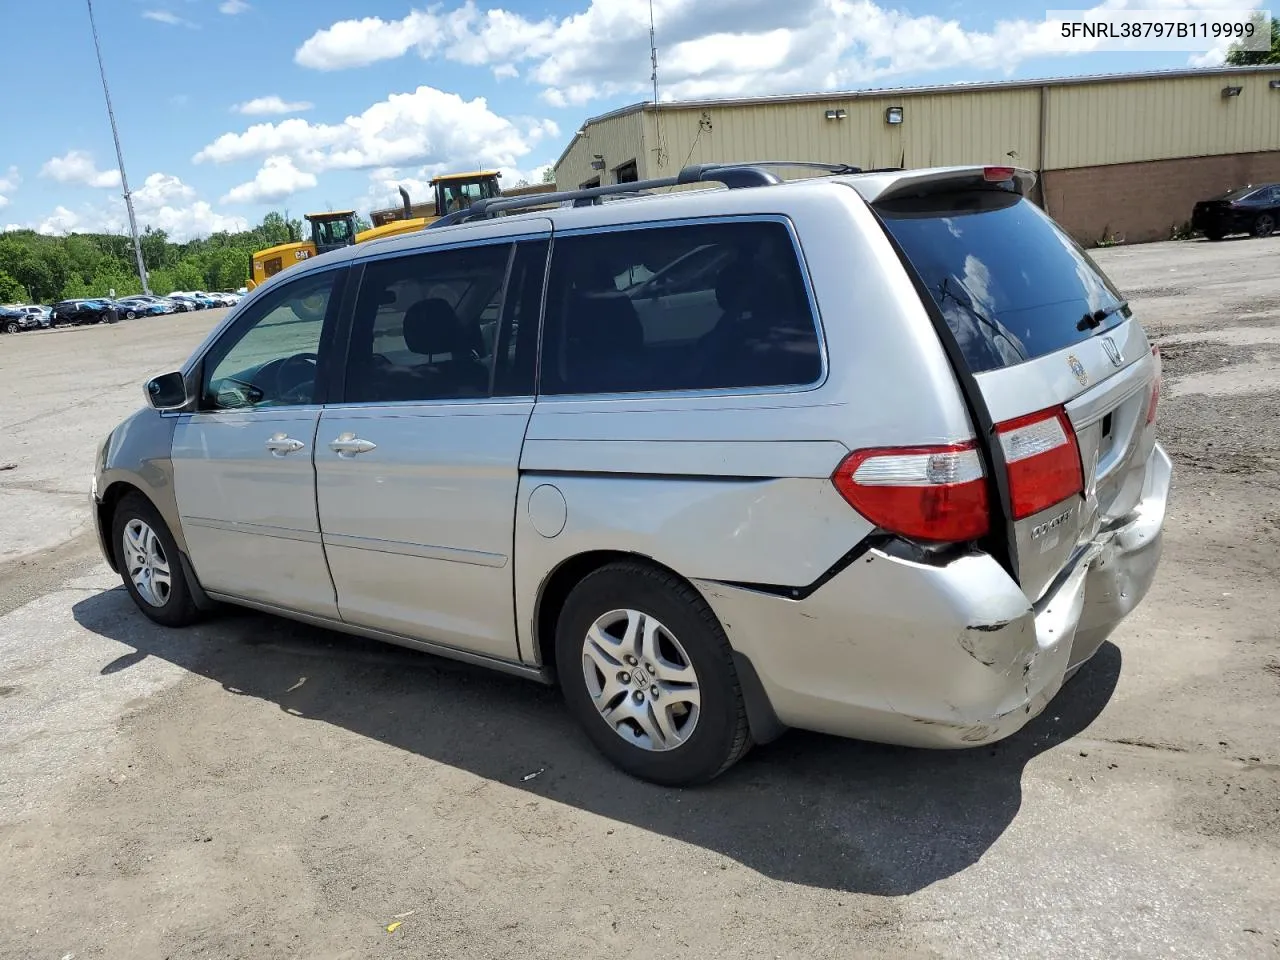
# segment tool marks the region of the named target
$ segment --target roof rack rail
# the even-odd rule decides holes
[[[639,194],[649,190],[703,182],[718,182],[731,189],[778,184],[782,181],[773,174],[746,164],[698,164],[683,168],[676,176],[518,197],[499,197],[480,200],[463,210],[450,213],[429,225],[429,229],[489,218],[499,213],[530,207],[558,205],[569,202],[588,201],[615,194]]]
[[[823,170],[833,175],[844,175],[862,172],[860,168],[851,165],[808,161],[753,161],[741,162],[695,164],[684,167],[676,176],[516,197],[501,197],[482,199],[463,210],[453,212],[429,224],[428,229],[443,227],[490,218],[500,213],[533,207],[566,206],[591,206],[606,197],[631,198],[644,195],[646,191],[702,182],[719,183],[729,189],[735,189],[780,184],[782,180],[764,167],[786,166]]]

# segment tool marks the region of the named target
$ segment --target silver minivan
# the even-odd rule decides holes
[[[1086,254],[1028,198],[1034,175],[1008,166],[834,173],[785,183],[764,165],[700,166],[664,180],[589,191],[486,201],[423,232],[338,250],[271,279],[242,300],[179,370],[147,383],[148,406],[114,429],[99,451],[92,492],[102,549],[140,609],[158,623],[182,627],[224,601],[560,684],[569,708],[599,750],[628,773],[667,785],[706,781],[789,727],[922,747],[971,747],[1009,736],[1036,715],[1147,593],[1158,563],[1172,464],[1155,439],[1160,359],[1124,299]],[[653,190],[700,181],[703,189]]]

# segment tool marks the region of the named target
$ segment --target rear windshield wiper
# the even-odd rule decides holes
[[[1096,329],[1117,312],[1127,311],[1129,306],[1127,300],[1122,300],[1104,309],[1100,309],[1091,313],[1086,312],[1077,324],[1077,330],[1082,331]]]
[[[990,328],[993,346],[996,340],[1004,341],[1024,362],[1028,357],[1025,348],[1007,327],[983,313],[974,304],[975,299],[964,282],[956,279],[955,286],[964,292],[964,297],[958,296],[951,288],[952,277],[943,279],[939,286],[941,297],[957,304],[982,325]]]

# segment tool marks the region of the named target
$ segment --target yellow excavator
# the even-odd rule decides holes
[[[477,201],[501,196],[498,171],[483,170],[465,173],[442,175],[430,181],[434,195],[434,204],[417,217],[407,190],[399,189],[404,204],[401,210],[385,217],[374,214],[375,226],[358,232],[355,210],[332,211],[304,215],[310,227],[310,239],[281,244],[256,252],[252,255],[247,289],[251,290],[269,278],[312,257],[342,247],[420,230],[449,213],[468,207]]]

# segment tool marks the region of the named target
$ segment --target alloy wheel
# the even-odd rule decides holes
[[[701,702],[698,678],[689,655],[674,634],[656,618],[631,608],[606,612],[591,625],[582,643],[582,668],[587,690],[600,716],[624,741],[647,751],[660,752],[674,749],[687,742],[698,724]]]
[[[143,520],[135,517],[124,526],[122,544],[128,575],[138,593],[146,603],[157,608],[165,606],[171,594],[172,586],[170,565],[159,538],[153,529]]]

